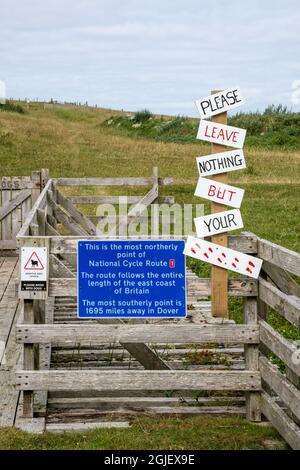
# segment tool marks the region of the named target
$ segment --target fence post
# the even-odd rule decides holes
[[[257,422],[261,421],[260,392],[246,392],[246,417],[248,420]],[[259,344],[244,344],[245,364],[245,369],[252,371],[259,371]],[[246,297],[244,301],[244,324],[253,324],[257,325],[258,320],[257,311],[257,297]]]
[[[159,211],[158,198],[150,205],[151,211],[151,235],[159,237]],[[159,191],[158,178],[158,169],[157,167],[153,167],[153,186],[157,186],[158,191]]]
[[[212,308],[212,315],[215,317],[228,318],[228,273],[226,269],[215,266],[212,266],[211,271],[211,286]],[[212,236],[212,242],[227,248],[227,232]],[[224,112],[212,117],[212,121],[221,124],[227,124],[227,112]],[[222,205],[214,202],[211,205],[211,213],[218,213],[227,210],[227,206]],[[218,182],[227,183],[228,181],[228,173],[223,173],[210,177]],[[212,154],[225,151],[227,147],[213,143],[211,149]],[[212,90],[211,94],[217,93],[221,90]]]
[[[23,354],[24,362],[24,370],[33,370],[35,366],[34,353],[34,344],[24,344]],[[33,391],[23,391],[23,417],[28,418],[33,418]],[[31,299],[24,299],[24,324],[34,324],[34,301]]]

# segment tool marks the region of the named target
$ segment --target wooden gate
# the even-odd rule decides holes
[[[17,246],[16,241],[16,236],[25,221],[27,215],[30,210],[32,205],[36,200],[47,179],[47,170],[33,171],[31,176],[13,177],[8,177],[4,176],[0,177],[0,250],[15,250]]]

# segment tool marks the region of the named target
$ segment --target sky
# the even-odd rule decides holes
[[[295,111],[300,111],[300,0],[181,0],[105,0],[53,0],[45,2],[38,0],[0,0],[0,80],[5,83],[7,97],[49,100],[87,102],[102,107],[132,111],[147,108],[156,113],[179,115],[198,116],[194,101],[208,95],[211,89],[223,89],[239,85],[246,100],[243,110],[262,110],[270,104],[283,104]]]

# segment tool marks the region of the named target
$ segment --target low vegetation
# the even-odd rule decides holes
[[[247,147],[270,148],[300,149],[300,113],[291,112],[281,105],[277,106],[273,106],[267,107],[263,113],[240,113],[228,118],[228,124],[233,126],[247,129]],[[190,119],[183,116],[172,117],[158,116],[153,116],[147,109],[133,114],[121,114],[112,116],[104,122],[104,126],[112,126],[126,135],[151,139],[158,141],[180,143],[191,143],[195,141],[198,125],[198,119]]]
[[[287,449],[286,445],[275,430],[271,427],[252,424],[239,417],[203,416],[190,418],[137,418],[130,429],[99,429],[82,433],[71,433],[57,434],[45,433],[41,435],[29,434],[12,428],[0,429],[0,449],[11,450],[68,450],[72,449],[77,450],[126,450],[132,449],[137,450],[186,450],[190,449],[209,450],[217,449],[222,450],[244,450]]]
[[[51,104],[45,107],[43,103],[13,103],[0,107],[0,175],[28,175],[33,170],[44,167],[49,168],[51,177],[118,176],[151,176],[153,166],[159,167],[159,176],[170,176],[174,178],[174,186],[161,188],[161,194],[174,196],[177,203],[204,204],[206,215],[210,212],[209,203],[193,196],[198,174],[195,163],[195,156],[210,154],[210,146],[195,139],[199,120],[179,117],[154,116],[147,109],[134,114],[96,108]],[[246,189],[242,210],[245,231],[249,231],[293,250],[300,251],[299,199],[300,113],[292,113],[281,107],[269,107],[262,113],[240,113],[230,118],[229,124],[248,129],[245,148],[247,169],[230,173],[230,184]],[[265,448],[265,440],[277,438],[274,430],[249,424],[238,418],[198,417],[181,421],[158,419],[137,420],[130,430],[99,430],[90,433],[34,436],[14,430],[0,430],[0,448],[99,448],[114,449],[145,448],[145,441],[149,449],[168,448],[215,448],[217,443],[219,448]],[[87,189],[72,187],[68,191],[73,194],[95,194],[136,195],[141,193],[141,189],[118,187],[96,187]],[[284,336],[291,339],[300,339],[299,331],[270,309],[269,322]],[[237,322],[242,322],[242,299],[230,298],[230,316]],[[209,265],[190,259],[189,264],[199,275],[208,277],[210,273]],[[208,363],[211,358],[197,355],[190,360]],[[80,206],[84,212],[88,209],[84,206]]]

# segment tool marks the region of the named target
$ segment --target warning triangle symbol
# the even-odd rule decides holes
[[[24,267],[24,270],[44,270],[44,266],[40,260],[40,259],[35,251],[34,250],[30,256]]]

